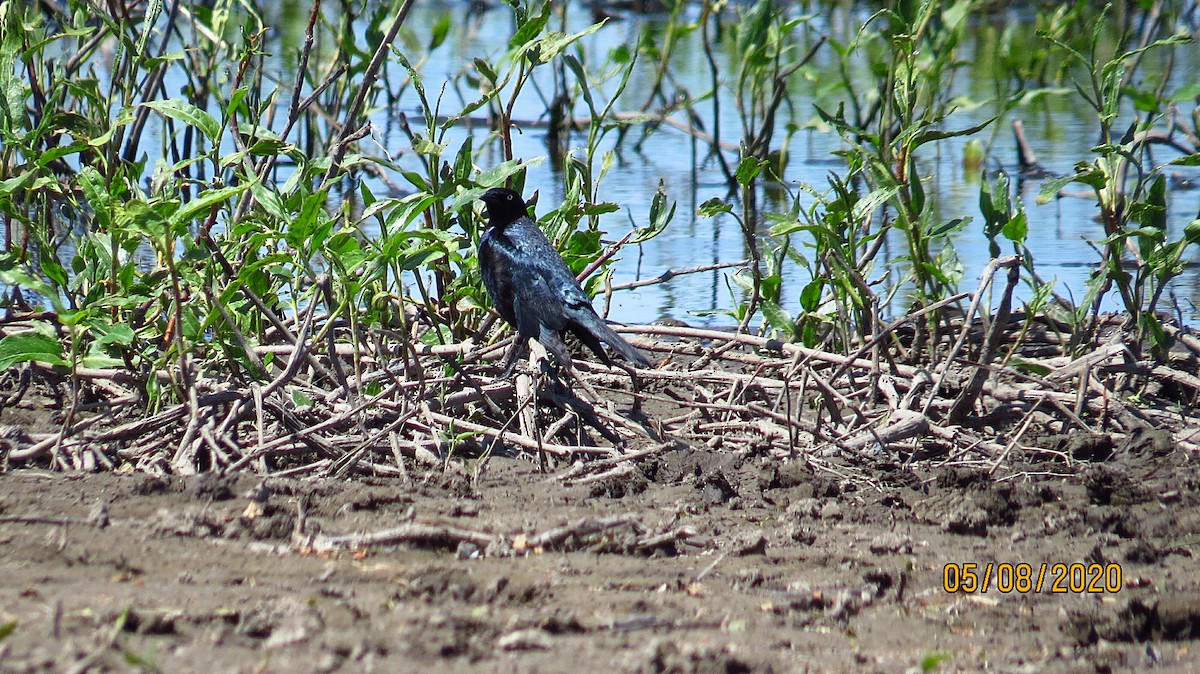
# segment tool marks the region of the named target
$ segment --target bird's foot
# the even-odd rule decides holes
[[[511,379],[518,365],[524,358],[527,348],[522,338],[518,337],[517,341],[513,345],[509,351],[504,362],[504,367],[500,377],[502,379]]]

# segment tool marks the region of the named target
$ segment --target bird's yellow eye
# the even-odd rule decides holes
[[[506,199],[510,201],[512,200],[512,195],[506,195]]]

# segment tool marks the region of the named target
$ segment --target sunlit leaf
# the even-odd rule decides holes
[[[785,310],[776,303],[770,300],[762,299],[760,303],[764,317],[768,323],[772,327],[786,335],[788,339],[793,339],[797,336],[795,322],[790,313]]]
[[[401,174],[411,184],[418,189],[427,192],[432,190],[423,176],[414,171],[402,171]]]
[[[740,162],[735,172],[735,177],[738,183],[744,187],[749,186],[754,179],[759,175],[765,162],[754,157],[744,157]]]
[[[1200,153],[1195,153],[1174,159],[1167,163],[1172,165],[1187,166],[1200,166]]]
[[[277,220],[286,222],[289,218],[289,214],[278,194],[273,191],[268,189],[257,181],[252,184],[251,191],[257,204],[268,214]]]
[[[221,204],[250,188],[251,183],[247,182],[235,186],[217,189],[206,190],[190,201],[184,204],[170,217],[169,222],[173,229],[181,225],[185,225],[200,214],[210,212],[212,208]]]
[[[647,226],[640,228],[632,240],[635,243],[640,243],[648,240],[656,236],[663,231],[673,218],[676,210],[676,203],[672,201],[668,209],[665,183],[661,178],[652,201],[649,213],[649,221]]]
[[[547,2],[542,5],[542,12],[538,15],[534,17],[527,17],[517,28],[509,42],[509,49],[515,49],[525,45],[539,35],[549,20],[552,3]]]
[[[599,30],[606,22],[600,22],[593,25],[584,30],[574,34],[566,34],[558,32],[550,32],[532,45],[529,52],[534,61],[538,63],[548,63],[560,54],[571,44],[583,37]]]
[[[1025,212],[1020,212],[1013,217],[1001,230],[1001,234],[1011,241],[1018,243],[1024,243],[1028,233],[1028,221]]]
[[[619,211],[620,207],[618,204],[609,202],[600,202],[598,203],[585,205],[582,210],[582,214],[588,216],[596,216]]]
[[[702,217],[709,218],[721,213],[732,213],[733,207],[719,198],[714,197],[706,201],[700,205],[697,212]]]
[[[10,334],[0,340],[0,369],[7,368],[17,363],[32,361],[61,366],[68,365],[63,358],[62,344],[51,325],[37,320],[33,325],[33,330]]]
[[[920,134],[913,140],[912,147],[914,148],[926,143],[947,138],[957,137],[971,135],[985,128],[998,118],[992,117],[979,124],[960,130],[954,131],[930,130]]]
[[[1052,199],[1057,197],[1059,192],[1065,187],[1076,180],[1076,175],[1070,175],[1051,178],[1047,179],[1042,185],[1036,198],[1036,203],[1040,205],[1044,205]]]
[[[767,232],[772,236],[781,237],[809,228],[797,218],[789,216],[771,227]]]
[[[851,219],[856,222],[860,222],[865,220],[871,216],[874,212],[894,197],[900,188],[894,186],[878,188],[859,200],[855,203],[851,215]]]
[[[1170,102],[1179,103],[1190,101],[1194,101],[1200,97],[1200,82],[1193,82],[1182,85],[1173,92],[1170,97]]]
[[[167,117],[178,120],[196,128],[206,135],[211,140],[215,140],[220,133],[221,125],[213,116],[188,102],[180,99],[150,101],[140,104],[144,107],[147,107],[157,111]]]
[[[440,144],[429,140],[420,136],[415,136],[411,142],[413,150],[419,154],[427,155],[436,157],[440,157],[443,152],[448,146],[448,144]]]

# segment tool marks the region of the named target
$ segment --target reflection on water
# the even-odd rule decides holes
[[[729,198],[723,175],[703,144],[665,125],[641,141],[621,144],[616,165],[601,185],[603,199],[621,204],[623,211],[603,216],[602,225],[611,241],[620,238],[634,222],[643,225],[660,179],[678,206],[674,221],[658,238],[624,251],[614,269],[614,284],[656,277],[666,271],[745,259],[742,233],[733,218],[702,219],[695,215],[698,205],[713,197]],[[1103,236],[1092,200],[1064,197],[1040,207],[1033,202],[1041,181],[1014,182],[1029,217],[1028,245],[1041,278],[1056,281],[1057,293],[1080,301],[1085,291],[1085,281],[1099,258],[1091,244]],[[1090,159],[1097,132],[1096,116],[1075,94],[1039,97],[975,136],[990,148],[988,167],[1016,174],[1016,146],[1008,123],[1023,118],[1027,136],[1041,164],[1055,175],[1069,173],[1076,162]],[[836,133],[818,122],[812,105],[818,95],[826,109],[836,109],[838,92],[829,83],[838,80],[836,53],[826,44],[810,65],[792,77],[790,120],[786,108],[779,125],[792,122],[802,128],[792,137],[785,176],[793,193],[800,181],[825,191],[829,173],[846,173],[842,161],[832,153],[846,148]],[[962,150],[968,138],[952,138],[921,147],[919,170],[941,220],[970,216],[974,220],[952,239],[963,269],[963,289],[973,290],[989,256],[979,211],[980,176],[963,169]],[[431,97],[479,56],[493,61],[503,53],[512,30],[510,10],[502,6],[479,14],[466,12],[468,1],[417,2],[406,25],[417,37],[449,12],[454,19],[448,40],[420,68]],[[695,312],[732,308],[739,300],[730,292],[726,269],[685,276],[613,295],[612,316],[624,321],[644,323],[667,316],[695,323],[729,323],[723,316],[696,317]],[[996,114],[992,61],[995,41],[1006,31],[1033,42],[1032,17],[1014,10],[982,19],[970,32],[961,57],[969,64],[949,85],[964,102],[947,124],[952,128],[970,127]],[[644,35],[660,41],[667,17],[632,15],[619,16],[580,44],[583,61],[596,70],[612,49],[623,43],[633,46]],[[406,169],[421,169],[398,120],[403,112],[415,126],[421,118],[415,93],[410,86],[400,91],[397,103],[373,116],[379,150]],[[273,26],[271,51],[281,82],[293,81],[294,55],[302,38],[307,11],[286,1],[268,21]],[[819,6],[816,16],[796,29],[802,47],[823,34],[845,43],[875,9],[837,2],[833,7]],[[685,35],[673,61],[671,86],[696,98],[712,87],[697,30]],[[1173,285],[1186,321],[1200,322],[1200,250],[1188,251],[1189,266]],[[544,161],[529,169],[528,190],[540,189],[543,213],[562,198],[564,181],[554,162]],[[503,160],[498,143],[485,143],[489,130],[481,124],[450,131],[448,155],[454,156],[467,133],[473,133],[478,165],[486,170]],[[614,111],[636,111],[650,93],[654,77],[653,59],[642,57]],[[1184,225],[1197,216],[1200,190],[1172,189],[1169,236],[1177,239]],[[526,123],[513,135],[515,156],[528,160],[548,154],[544,127]],[[534,88],[526,88],[514,111],[514,119],[545,122],[545,104]],[[785,271],[784,306],[795,315],[801,287],[810,280],[807,270],[793,267]],[[721,126],[725,139],[735,141],[741,129],[729,86],[722,88]],[[906,246],[898,231],[883,249],[872,278],[878,278]],[[591,24],[592,14],[584,2],[569,2],[567,31],[579,31]],[[446,88],[443,112],[452,112],[475,92]],[[1177,63],[1200,63],[1200,47],[1191,43],[1175,50]],[[762,201],[768,208],[787,209],[786,191],[766,189]],[[719,69],[728,77],[737,54],[725,47],[716,51]],[[534,77],[543,92],[552,91],[550,68],[541,68]],[[1193,70],[1177,67],[1168,92],[1195,75]],[[1178,168],[1185,178],[1200,183],[1197,168]],[[594,95],[601,99],[616,86],[609,80]],[[613,149],[617,134],[611,133],[601,149]],[[1115,293],[1110,293],[1105,309],[1117,309]],[[388,192],[386,184],[371,184],[377,195]],[[1143,68],[1156,68],[1152,51]],[[1029,298],[1029,287],[1020,288],[1018,297]],[[702,115],[712,112],[707,104],[697,108]]]
[[[679,206],[673,223],[661,236],[623,254],[615,269],[614,284],[655,277],[666,271],[746,258],[741,233],[732,218],[702,219],[695,215],[697,205],[712,197],[728,197],[723,176],[713,161],[704,159],[707,148],[679,131],[661,127],[636,148],[628,141],[621,146],[617,164],[602,184],[603,197],[624,207],[602,221],[610,240],[621,238],[633,222],[643,222],[660,179]],[[1103,237],[1093,200],[1066,197],[1038,207],[1034,200],[1041,181],[1032,180],[1016,185],[1029,217],[1028,245],[1042,279],[1056,279],[1059,294],[1081,300],[1086,278],[1099,257],[1089,243]],[[1094,114],[1074,95],[1045,97],[976,135],[990,145],[989,166],[1016,174],[1016,146],[1008,125],[1011,119],[1023,118],[1029,141],[1041,164],[1055,174],[1069,173],[1076,162],[1087,159],[1098,130]],[[965,138],[954,138],[923,147],[920,168],[942,219],[970,216],[975,220],[952,239],[964,270],[963,287],[973,289],[989,255],[979,210],[980,176],[964,170],[961,158]],[[724,271],[712,271],[615,294],[612,315],[628,322],[646,322],[667,316],[695,323],[729,321],[719,316],[699,318],[693,312],[733,306]],[[509,11],[500,8],[456,25],[448,43],[422,67],[427,89],[436,90],[440,81],[453,77],[473,56],[498,57],[511,33]],[[834,131],[813,125],[793,136],[785,179],[807,182],[824,191],[829,172],[845,172],[840,160],[830,153],[845,147]],[[964,58],[974,65],[954,79],[955,94],[982,103],[994,94],[984,36],[996,36],[1009,21],[1032,34],[1032,26],[1018,23],[1027,19],[1014,12],[970,32],[976,40],[964,46]],[[630,15],[616,19],[582,45],[585,61],[599,65],[613,46],[649,31],[661,34],[666,18]],[[823,77],[836,78],[836,54],[824,47],[808,70],[793,79],[794,123],[804,125],[816,121],[811,99]],[[673,85],[697,97],[710,88],[709,72],[695,31],[677,52]],[[869,16],[870,9],[834,9],[812,19],[802,30],[809,36],[828,34],[843,40]],[[1200,253],[1192,248],[1189,267],[1173,286],[1187,321],[1200,319]],[[541,190],[543,211],[562,197],[563,180],[550,161],[529,170],[528,187]],[[1186,223],[1197,216],[1200,191],[1177,189],[1171,191],[1170,237],[1177,237]],[[389,113],[377,117],[385,149],[403,165],[418,165]],[[652,65],[647,58],[637,68],[616,110],[635,110],[651,88]],[[514,155],[526,159],[547,154],[544,128],[530,125],[514,135]],[[409,18],[410,26],[432,25],[445,11],[461,11],[459,4],[420,3]],[[986,104],[970,109],[965,105],[949,119],[953,128],[971,127],[996,113],[993,105]],[[520,120],[545,120],[543,101],[527,89],[513,115]],[[800,289],[810,278],[803,268],[785,272],[785,294],[794,313]],[[729,137],[741,131],[729,90],[721,124]],[[592,16],[573,4],[568,14],[569,30],[582,30]],[[416,112],[416,98],[408,91],[398,108],[411,115]],[[477,161],[484,169],[501,160],[497,149],[492,157],[486,151]],[[1196,46],[1187,45],[1177,58],[1198,63]],[[729,72],[730,52],[717,51],[723,72]],[[895,251],[902,251],[905,243],[897,237],[884,251]],[[455,151],[463,135],[451,135],[451,152]],[[474,145],[480,147],[488,131],[480,129]],[[1176,68],[1180,80],[1194,73]],[[1114,293],[1105,309],[1117,309]],[[616,134],[609,135],[605,149],[612,148]],[[770,190],[763,201],[771,207]],[[1025,286],[1020,297],[1031,295]]]

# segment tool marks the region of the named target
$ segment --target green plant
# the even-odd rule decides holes
[[[1038,196],[1039,203],[1046,203],[1068,184],[1081,183],[1093,189],[1105,237],[1098,242],[1100,265],[1087,282],[1088,291],[1080,305],[1078,319],[1097,316],[1105,295],[1114,287],[1134,326],[1138,344],[1147,343],[1155,357],[1164,358],[1170,343],[1155,312],[1167,282],[1183,271],[1185,249],[1200,242],[1200,219],[1191,221],[1177,239],[1167,240],[1167,181],[1163,171],[1170,165],[1200,165],[1200,152],[1184,150],[1185,155],[1167,162],[1155,162],[1150,148],[1156,144],[1173,145],[1170,136],[1156,129],[1167,113],[1168,103],[1194,99],[1197,90],[1190,86],[1170,97],[1164,93],[1172,61],[1158,71],[1158,79],[1141,86],[1134,85],[1134,75],[1146,54],[1190,41],[1190,36],[1179,34],[1153,40],[1153,30],[1143,31],[1133,47],[1120,43],[1114,55],[1105,57],[1103,36],[1108,8],[1093,20],[1090,40],[1084,52],[1048,33],[1044,36],[1070,60],[1083,69],[1084,83],[1076,83],[1076,90],[1097,115],[1100,142],[1092,149],[1095,159],[1078,163],[1073,174],[1046,181]],[[1086,345],[1092,330],[1076,332],[1076,346]]]
[[[886,195],[887,218],[882,227],[901,230],[907,244],[905,256],[915,304],[929,305],[955,290],[961,271],[947,237],[969,222],[969,216],[942,220],[927,195],[918,152],[925,144],[948,138],[971,135],[986,127],[992,120],[954,131],[942,128],[954,109],[949,83],[962,64],[957,52],[976,2],[961,0],[945,5],[937,0],[925,0],[919,3],[897,3],[893,8],[882,10],[869,20],[849,44],[833,43],[842,62],[843,84],[850,99],[833,112],[817,107],[819,117],[838,131],[851,147],[844,153],[853,175],[860,171],[873,193]],[[866,93],[860,92],[850,75],[850,59],[857,55],[866,55],[878,80]]]
[[[804,184],[795,196],[791,213],[769,215],[775,224],[769,231],[773,237],[787,239],[801,233],[806,235],[802,246],[813,250],[808,257],[789,245],[789,258],[809,271],[810,279],[801,290],[799,300],[801,312],[794,332],[806,345],[845,350],[852,350],[854,343],[874,335],[879,325],[880,312],[891,296],[879,298],[872,286],[871,277],[875,269],[875,259],[883,243],[885,230],[874,226],[875,213],[892,195],[892,189],[881,188],[862,196],[852,186],[862,169],[859,165],[845,178],[835,175],[829,177],[830,189],[824,193]],[[802,201],[806,197],[812,200],[806,208]],[[895,285],[885,292],[895,292]]]

